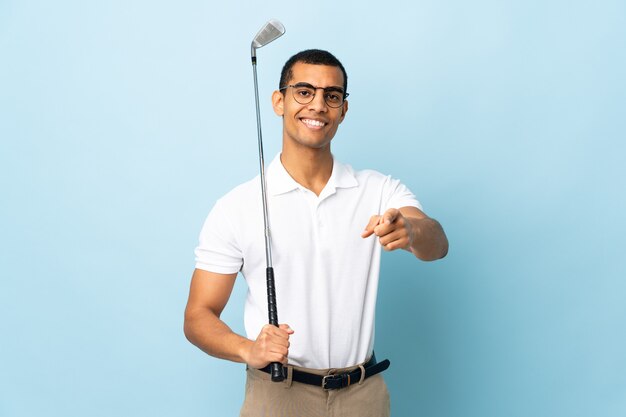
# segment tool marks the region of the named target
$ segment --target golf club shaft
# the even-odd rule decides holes
[[[256,57],[252,56],[252,62],[254,79],[255,99],[257,123],[259,158],[262,199],[264,223],[265,246],[266,256],[266,277],[268,304],[268,309],[269,323],[278,327],[278,323],[274,274],[272,263],[270,234],[267,205],[266,186],[266,182],[264,168],[264,163],[260,112],[256,62]],[[272,381],[277,382],[284,380],[283,368],[281,363],[275,362],[271,364],[271,377]]]

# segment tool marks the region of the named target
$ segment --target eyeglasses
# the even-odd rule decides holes
[[[344,92],[343,88],[335,87],[316,87],[307,83],[298,83],[294,85],[288,85],[279,89],[279,91],[285,90],[288,88],[292,88],[293,97],[297,103],[305,105],[311,103],[315,96],[318,89],[322,89],[324,92],[323,96],[326,104],[332,108],[337,108],[342,106],[349,93]]]

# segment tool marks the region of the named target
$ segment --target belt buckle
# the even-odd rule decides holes
[[[324,391],[328,391],[332,389],[326,387],[327,383],[327,379],[330,377],[334,377],[335,375],[330,374],[332,375],[327,375],[323,376],[322,381],[322,388]]]

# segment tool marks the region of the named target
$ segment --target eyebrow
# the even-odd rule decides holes
[[[344,91],[342,87],[334,86],[330,86],[328,87],[317,87],[319,88],[323,88],[325,92],[326,91],[335,91],[343,93]],[[304,82],[299,82],[293,85],[295,87],[305,87],[316,88],[312,84]]]

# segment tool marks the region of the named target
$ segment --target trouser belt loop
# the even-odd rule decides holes
[[[292,384],[293,380],[293,366],[289,365],[287,367],[287,377],[285,381],[286,385],[286,388],[290,388]]]

